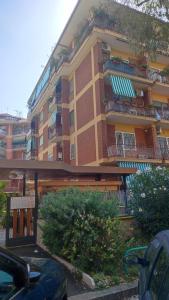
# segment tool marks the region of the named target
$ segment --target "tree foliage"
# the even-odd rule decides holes
[[[113,218],[117,215],[117,203],[116,199],[105,200],[102,192],[85,191],[81,191],[77,189],[67,189],[56,193],[50,193],[45,196],[43,200],[43,205],[41,209],[42,217],[44,219],[45,223],[43,227],[43,236],[44,242],[51,252],[61,256],[72,262],[84,271],[90,272],[91,271],[96,272],[103,271],[112,273],[122,259],[124,248],[124,236],[121,234],[119,221]]]
[[[118,8],[118,16],[120,20],[121,28],[127,36],[131,46],[137,53],[141,54],[148,53],[153,61],[154,59],[155,61],[157,53],[162,52],[166,52],[169,50],[168,46],[169,42],[169,0],[149,0],[145,1],[141,0],[121,0],[117,2],[119,2],[125,5],[124,7]],[[132,8],[134,9],[128,9],[128,7]]]
[[[151,237],[160,231],[169,228],[169,169],[158,167],[143,172],[138,171],[131,183],[130,190],[131,188],[131,206],[132,210],[137,222],[138,227],[140,228],[145,237]]]

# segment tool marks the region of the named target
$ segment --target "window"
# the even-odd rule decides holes
[[[52,153],[48,153],[48,161],[53,161],[53,153],[51,152]]]
[[[74,127],[74,110],[73,110],[69,113],[69,117],[70,127]]]
[[[43,121],[43,111],[41,111],[39,117],[39,122],[42,123]]]
[[[117,150],[117,154],[124,156],[125,156],[125,151],[132,150],[136,150],[136,142],[134,133],[121,132],[117,132],[115,133],[116,137],[116,142]]]
[[[40,136],[39,143],[40,146],[44,145],[43,144],[43,136],[44,135]]]
[[[167,155],[168,157],[169,151],[169,137],[165,137],[159,136],[157,138],[160,149],[160,151],[162,155]]]
[[[70,144],[70,160],[74,160],[76,157],[76,151],[75,144]]]
[[[73,77],[69,82],[69,95],[72,99],[74,96],[74,82]]]
[[[51,115],[49,121],[49,126],[54,126],[52,125],[56,124],[56,116],[57,112],[55,110]]]

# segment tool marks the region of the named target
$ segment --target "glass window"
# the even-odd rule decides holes
[[[69,114],[70,127],[73,127],[74,125],[74,110],[72,110]]]
[[[0,269],[0,299],[8,299],[14,294],[15,290],[15,286],[13,276],[4,269],[1,266]]]
[[[52,153],[48,153],[48,161],[52,161],[53,159],[53,153],[51,152]]]
[[[39,120],[41,124],[43,121],[43,111],[41,111],[39,116]]]
[[[73,77],[69,82],[69,95],[70,97],[74,97],[74,82]]]
[[[74,160],[76,157],[76,151],[75,144],[71,144],[70,147],[70,160]]]
[[[39,143],[41,147],[43,144],[43,135],[42,135],[39,140]]]
[[[49,120],[49,126],[51,126],[55,124],[56,122],[56,116],[57,112],[55,110],[51,115],[50,119]]]

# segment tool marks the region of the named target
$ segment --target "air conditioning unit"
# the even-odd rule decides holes
[[[111,46],[104,42],[102,44],[102,50],[109,52],[111,52]]]

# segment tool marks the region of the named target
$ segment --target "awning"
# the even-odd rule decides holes
[[[129,79],[123,77],[117,76],[111,76],[112,89],[113,89],[114,94],[121,96],[135,98],[136,96],[133,86],[132,81]]]

